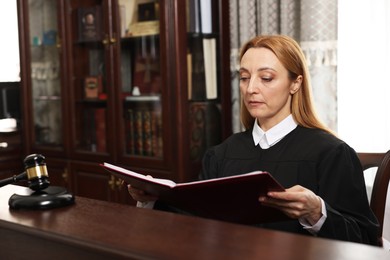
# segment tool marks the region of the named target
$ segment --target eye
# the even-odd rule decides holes
[[[261,77],[261,80],[266,82],[270,82],[274,79],[271,77]]]
[[[245,82],[249,80],[251,78],[247,75],[240,75],[239,80],[243,82]]]

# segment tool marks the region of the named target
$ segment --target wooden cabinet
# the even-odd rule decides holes
[[[77,195],[104,200],[131,203],[125,187],[98,165],[104,162],[117,164],[138,172],[162,178],[168,178],[178,182],[197,179],[202,156],[205,150],[231,134],[230,86],[228,10],[228,2],[220,0],[197,1],[187,0],[84,0],[18,0],[21,58],[21,75],[23,106],[23,150],[25,154],[40,153],[46,156],[50,178],[54,174],[52,182],[67,187]],[[207,11],[200,12],[200,1]]]
[[[19,106],[20,94],[20,86],[19,82],[0,82],[0,180],[21,173],[24,169],[22,158],[21,139],[22,134],[20,130],[20,110]]]
[[[21,145],[21,135],[20,131],[6,132],[0,132],[0,180],[22,173],[24,171],[24,167],[23,163]]]

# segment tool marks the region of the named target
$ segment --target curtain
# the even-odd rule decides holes
[[[292,37],[299,42],[305,54],[309,66],[312,82],[314,99],[316,104],[317,111],[321,119],[333,130],[337,131],[337,80],[336,76],[337,68],[337,0],[329,0],[329,1],[317,0],[229,0],[230,8],[231,60],[231,72],[233,131],[237,132],[242,130],[241,124],[239,118],[239,100],[240,100],[238,76],[237,72],[239,65],[238,56],[240,48],[246,41],[257,35],[266,34],[283,34]]]

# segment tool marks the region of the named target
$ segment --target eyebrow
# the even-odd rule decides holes
[[[274,68],[268,67],[260,67],[262,68],[258,68],[257,71],[258,72],[267,70],[271,70],[275,72],[277,72]],[[242,67],[237,71],[239,72],[244,71],[248,71],[248,69]]]

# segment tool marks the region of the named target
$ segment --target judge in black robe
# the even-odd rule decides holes
[[[273,146],[267,149],[262,149],[259,145],[255,146],[252,135],[252,129],[233,135],[221,144],[209,150],[204,157],[202,179],[217,178],[246,173],[258,170],[270,172],[275,179],[286,188],[297,184],[309,189],[322,198],[326,206],[327,218],[316,236],[342,240],[378,245],[378,221],[369,207],[361,165],[355,151],[344,142],[325,131],[297,126],[294,130]],[[296,218],[290,221],[260,224],[261,227],[303,234],[311,234],[303,227]]]
[[[321,237],[378,245],[378,223],[369,206],[360,162],[354,150],[334,135],[332,131],[322,124],[316,115],[311,95],[310,75],[303,52],[296,41],[288,36],[278,35],[256,36],[241,47],[239,74],[241,99],[241,121],[247,131],[233,135],[221,144],[209,150],[204,157],[202,178],[207,179],[247,173],[256,170],[268,171],[287,189],[283,192],[271,192],[259,198],[259,203],[276,208],[291,218],[291,221],[260,224],[264,227],[297,233],[315,235]],[[129,186],[129,192],[135,200],[145,203],[158,199]],[[253,140],[261,135],[259,146]],[[157,200],[156,207],[160,206]]]

